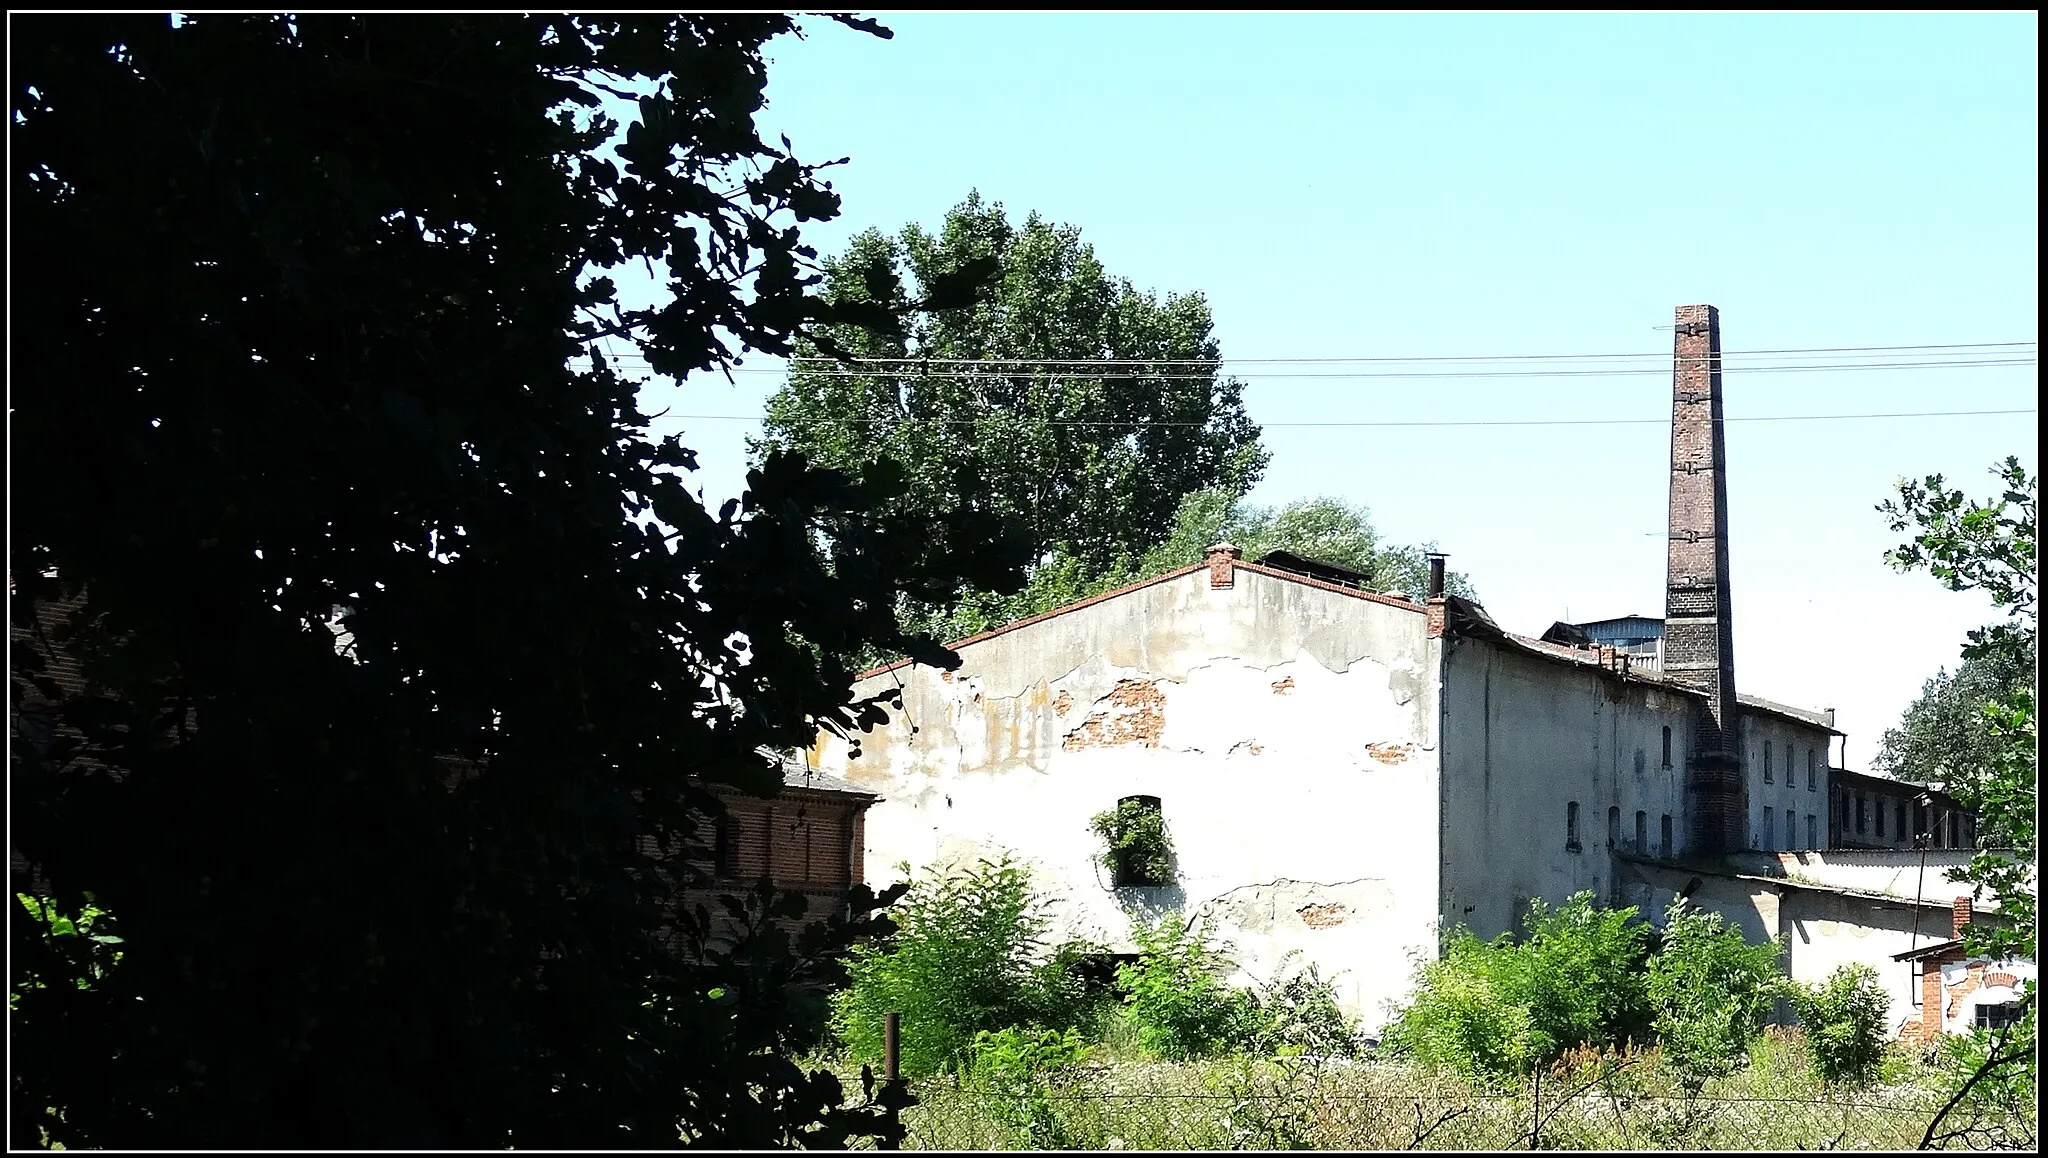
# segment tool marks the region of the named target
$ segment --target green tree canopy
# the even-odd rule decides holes
[[[741,501],[708,513],[683,485],[694,455],[676,439],[649,441],[633,383],[584,357],[597,336],[625,337],[663,374],[725,367],[744,351],[790,352],[804,326],[854,317],[809,294],[816,275],[799,227],[839,212],[819,169],[758,137],[767,41],[796,27],[783,16],[362,16],[38,16],[12,23],[11,258],[33,289],[15,298],[11,407],[14,479],[11,624],[27,630],[50,599],[84,600],[64,644],[83,661],[83,691],[43,670],[44,647],[16,644],[13,697],[56,701],[46,745],[11,744],[11,839],[49,881],[44,914],[103,909],[123,942],[90,983],[22,991],[10,1021],[13,1143],[127,1148],[586,1148],[838,1144],[874,1125],[840,1114],[838,1083],[787,1061],[779,1002],[799,958],[767,933],[751,958],[671,952],[704,931],[701,914],[672,911],[677,842],[712,805],[703,782],[774,792],[780,776],[755,754],[883,715],[850,699],[850,656],[879,646],[949,662],[935,643],[900,631],[895,603],[1020,582],[1022,560],[972,500],[912,517],[881,509],[902,480],[879,455],[853,476],[768,454]],[[50,924],[15,906],[16,977],[61,975]],[[619,307],[605,269],[665,264],[671,297],[644,311]],[[598,111],[605,93],[636,103],[624,130]],[[963,285],[937,281],[940,302],[970,299]]]
[[[1919,697],[1906,709],[1898,726],[1885,731],[1872,766],[1883,774],[1914,783],[1952,783],[1972,769],[1986,767],[1998,759],[2003,741],[1995,732],[1994,721],[1985,709],[2033,688],[2036,678],[2036,658],[2030,641],[2019,641],[2013,648],[1992,650],[1964,659],[1953,673],[1944,668],[1926,682]]]
[[[1912,537],[1886,553],[1887,562],[1900,571],[1926,570],[1952,591],[1984,591],[2005,618],[1970,632],[1962,652],[1966,666],[1981,663],[1987,673],[2031,672],[2037,649],[2037,477],[2010,456],[1992,469],[2000,492],[1988,501],[1968,499],[1939,475],[1898,481],[1896,497],[1878,505],[1893,530]],[[1981,851],[1960,878],[1997,898],[2002,921],[1973,924],[1965,931],[1972,950],[1996,957],[2031,956],[2036,952],[2036,895],[2031,881],[2037,854],[2036,680],[2014,680],[1982,706],[1982,730],[1968,733],[1984,740],[1971,761],[1953,764],[1946,789],[1978,813],[1979,831],[1993,836],[2002,849]]]
[[[894,236],[870,229],[827,265],[824,296],[840,305],[895,308],[928,299],[945,276],[994,271],[995,290],[971,308],[930,314],[892,333],[841,325],[803,344],[787,385],[770,400],[757,454],[791,448],[824,465],[857,471],[884,455],[912,465],[908,488],[894,509],[922,513],[949,511],[980,496],[1028,525],[1034,560],[1043,561],[1057,549],[1098,573],[1159,544],[1185,494],[1209,486],[1239,496],[1259,477],[1268,458],[1243,407],[1241,383],[1221,373],[1209,307],[1199,293],[1153,295],[1109,273],[1076,228],[1028,215],[1020,226],[976,192],[949,212],[936,235],[912,223]],[[834,362],[828,352],[870,361]]]

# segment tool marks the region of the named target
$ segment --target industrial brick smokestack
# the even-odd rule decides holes
[[[1742,849],[1746,844],[1746,792],[1737,751],[1735,682],[1732,655],[1726,478],[1718,311],[1711,305],[1678,306],[1675,321],[1667,592],[1663,670],[1668,681],[1705,693],[1705,705],[1696,722],[1687,784],[1692,850],[1709,855]]]

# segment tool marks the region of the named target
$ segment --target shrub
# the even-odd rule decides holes
[[[1819,986],[1790,985],[1787,990],[1806,1034],[1808,1058],[1813,1072],[1825,1082],[1868,1084],[1876,1075],[1886,1047],[1885,1023],[1890,1003],[1874,969],[1866,964],[1842,964]]]
[[[1226,964],[1208,941],[1208,929],[1192,930],[1175,913],[1134,926],[1134,937],[1140,949],[1139,962],[1118,967],[1118,983],[1124,991],[1125,1015],[1135,1030],[1140,1049],[1150,1056],[1171,1060],[1202,1058],[1249,1044],[1256,1033],[1257,1004],[1246,991],[1227,988],[1219,978]]]
[[[1312,962],[1297,970],[1288,970],[1289,960],[1284,959],[1274,981],[1258,996],[1253,1046],[1262,1054],[1275,1055],[1291,1052],[1324,1057],[1352,1057],[1359,1053],[1360,1039],[1355,1022],[1343,1013],[1331,983],[1321,977],[1317,966]]]
[[[1090,819],[1090,829],[1106,845],[1098,858],[1118,886],[1140,884],[1155,885],[1172,880],[1172,850],[1162,813],[1155,801],[1139,796],[1120,801],[1115,809],[1099,813]]]
[[[1066,1149],[1069,1141],[1049,1095],[1072,1070],[1086,1060],[1091,1052],[1075,1029],[1055,1030],[1011,1026],[997,1031],[980,1031],[974,1038],[967,1074],[973,1087],[991,1096],[1001,1118],[1016,1132],[1026,1149]]]
[[[1648,1005],[1642,978],[1649,934],[1634,908],[1607,911],[1595,905],[1592,892],[1581,892],[1556,909],[1534,900],[1524,920],[1525,936],[1519,943],[1507,934],[1485,943],[1461,926],[1446,939],[1440,959],[1421,967],[1413,999],[1396,1017],[1387,1034],[1388,1043],[1428,1063],[1479,1078],[1500,1078],[1550,1063],[1577,1047],[1601,1047],[1648,1035]]]
[[[900,1064],[906,1077],[957,1069],[977,1032],[1030,1022],[1064,1030],[1079,1021],[1082,989],[1071,974],[1078,947],[1045,954],[1042,943],[1048,926],[1044,902],[1032,894],[1028,871],[1006,855],[961,871],[933,874],[913,884],[892,917],[897,931],[882,943],[857,946],[847,959],[848,985],[833,998],[832,1028],[851,1054],[866,1062],[882,1060],[884,1013],[894,1010],[901,1015]]]
[[[1659,949],[1651,959],[1646,989],[1654,1012],[1653,1026],[1669,1063],[1680,1073],[1687,1089],[1697,1091],[1708,1078],[1728,1074],[1742,1063],[1782,985],[1777,965],[1783,949],[1775,939],[1756,945],[1748,944],[1739,929],[1726,927],[1719,914],[1696,910],[1681,897],[1670,908]]]

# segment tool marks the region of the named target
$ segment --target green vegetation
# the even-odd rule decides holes
[[[1045,902],[1031,893],[1028,871],[1006,856],[949,873],[931,873],[914,883],[893,912],[894,935],[855,947],[848,960],[848,984],[834,997],[833,1028],[852,1056],[870,1064],[882,1062],[884,1013],[901,1014],[900,1056],[903,1073],[912,1077],[961,1070],[979,1033],[1023,1026],[1064,1031],[1078,1026],[1088,1016],[1089,995],[1075,973],[1076,958],[1086,947],[1069,945],[1047,954]]]
[[[1890,1000],[1879,982],[1875,969],[1862,963],[1839,966],[1821,985],[1792,985],[1788,991],[1806,1035],[1814,1073],[1827,1083],[1865,1085],[1876,1076],[1887,1049],[1885,1020]]]
[[[1227,988],[1222,979],[1229,965],[1210,942],[1206,926],[1192,926],[1177,914],[1167,913],[1153,921],[1135,923],[1132,934],[1140,949],[1139,962],[1118,967],[1118,982],[1124,992],[1124,1015],[1135,1030],[1138,1047],[1149,1056],[1170,1060],[1210,1057],[1245,1045],[1255,1031],[1256,1001],[1248,992]]]
[[[1539,899],[1531,902],[1520,941],[1508,934],[1485,943],[1461,926],[1446,937],[1439,959],[1421,967],[1414,999],[1402,1009],[1385,1034],[1386,1044],[1423,1062],[1479,1080],[1525,1074],[1577,1047],[1614,1045],[1632,1037],[1642,1039],[1649,1008],[1644,976],[1649,930],[1632,908],[1609,912],[1594,905],[1592,893],[1580,893],[1553,911]]]
[[[1116,885],[1160,885],[1172,880],[1172,848],[1161,811],[1156,802],[1140,798],[1131,798],[1119,802],[1115,808],[1095,815],[1090,821],[1090,829],[1105,845],[1098,859]]]
[[[1965,668],[1977,663],[1991,674],[2030,671],[2038,650],[2037,476],[2011,457],[1992,468],[2000,491],[1990,500],[1969,500],[1937,475],[1897,483],[1896,496],[1878,505],[1893,531],[1912,536],[1886,553],[1886,561],[1900,572],[1925,571],[1952,591],[1981,591],[2005,614],[2002,620],[1970,631],[1961,652]],[[2032,878],[2038,857],[2036,680],[1988,680],[1981,692],[1981,728],[1961,729],[1945,788],[1977,813],[1981,850],[1954,878],[1996,898],[1999,920],[1967,924],[1961,936],[1969,953],[1996,960],[2033,957],[2038,954],[2037,895]],[[1955,1068],[1946,1110],[1927,1128],[1924,1145],[2033,1145],[2033,1132],[2013,1133],[2011,1107],[2037,1087],[2037,984],[2031,979],[2022,985],[2019,1023],[1945,1044]],[[1910,711],[1902,727],[1910,732],[1916,720]]]
[[[43,497],[12,512],[10,624],[48,630],[12,655],[11,674],[53,704],[10,750],[11,835],[65,915],[91,897],[119,919],[121,960],[81,990],[43,952],[51,923],[17,911],[11,949],[49,983],[11,994],[11,1144],[128,1149],[447,1149],[839,1145],[889,1132],[886,1113],[788,1059],[794,986],[817,980],[870,925],[871,895],[813,939],[778,926],[802,898],[744,903],[759,932],[739,948],[712,940],[709,917],[674,910],[676,859],[719,784],[767,796],[781,779],[756,750],[808,746],[822,727],[857,736],[883,709],[850,694],[858,657],[878,649],[945,666],[958,660],[896,619],[897,603],[1021,585],[1029,546],[981,509],[891,511],[911,472],[884,454],[848,474],[770,453],[731,506],[707,511],[689,480],[693,449],[650,432],[638,389],[598,347],[674,376],[730,369],[743,353],[790,354],[812,327],[901,329],[912,314],[972,310],[979,270],[933,273],[917,302],[833,304],[814,295],[818,264],[803,231],[840,214],[825,171],[760,133],[772,42],[799,29],[783,14],[433,15],[68,13],[20,26],[11,40],[10,258],[37,279],[13,312],[10,466]],[[661,292],[644,307],[621,300],[612,272],[661,269]],[[84,599],[68,627],[39,620],[38,602]],[[64,644],[78,667],[51,664],[46,643]]]
[[[1726,926],[1720,914],[1697,909],[1679,899],[1668,912],[1659,947],[1650,959],[1646,990],[1653,1012],[1653,1030],[1675,1069],[1693,1083],[1703,1084],[1706,1078],[1725,1075],[1742,1064],[1782,987],[1780,964],[1785,948],[1774,939],[1752,946],[1737,928]]]

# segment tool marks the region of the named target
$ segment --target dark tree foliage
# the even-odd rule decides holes
[[[950,509],[968,495],[983,495],[1029,527],[1035,565],[1057,552],[1100,576],[1162,542],[1185,494],[1213,486],[1237,498],[1261,476],[1268,457],[1243,406],[1243,383],[1222,373],[1209,307],[1200,293],[1155,296],[1108,272],[1076,226],[1055,224],[1034,213],[1016,224],[1000,205],[972,195],[951,210],[936,234],[911,224],[894,237],[869,229],[827,263],[826,298],[849,308],[877,309],[936,298],[947,279],[992,274],[992,291],[972,308],[928,313],[904,328],[831,327],[799,350],[814,357],[829,350],[872,360],[855,366],[823,361],[801,362],[769,404],[757,454],[794,448],[823,463],[855,470],[885,454],[916,465],[898,510],[938,512]]]
[[[789,979],[869,923],[861,919],[787,946],[767,918],[789,900],[757,896],[742,947],[677,956],[664,942],[702,934],[702,914],[667,912],[673,875],[639,851],[650,841],[673,852],[716,781],[767,794],[779,781],[756,753],[880,716],[849,701],[849,655],[879,646],[945,665],[951,655],[898,629],[896,602],[1020,582],[1021,557],[968,497],[912,520],[880,514],[905,472],[883,459],[855,477],[770,455],[741,503],[707,513],[678,477],[694,458],[678,440],[646,441],[633,383],[577,357],[600,334],[628,338],[663,374],[722,368],[746,351],[788,352],[805,326],[883,321],[821,303],[798,222],[832,218],[839,202],[817,170],[757,136],[766,41],[795,27],[783,16],[382,16],[28,16],[12,22],[12,623],[31,624],[36,600],[84,596],[66,645],[83,656],[89,691],[69,695],[16,646],[17,683],[59,700],[49,744],[14,748],[11,833],[64,913],[96,905],[122,937],[118,961],[74,985],[38,924],[17,910],[11,1052],[14,1143],[133,1147],[592,1147],[843,1143],[877,1122],[779,1053]],[[667,265],[672,302],[624,312],[597,271],[640,260]],[[646,93],[624,133],[594,113],[601,91]]]

